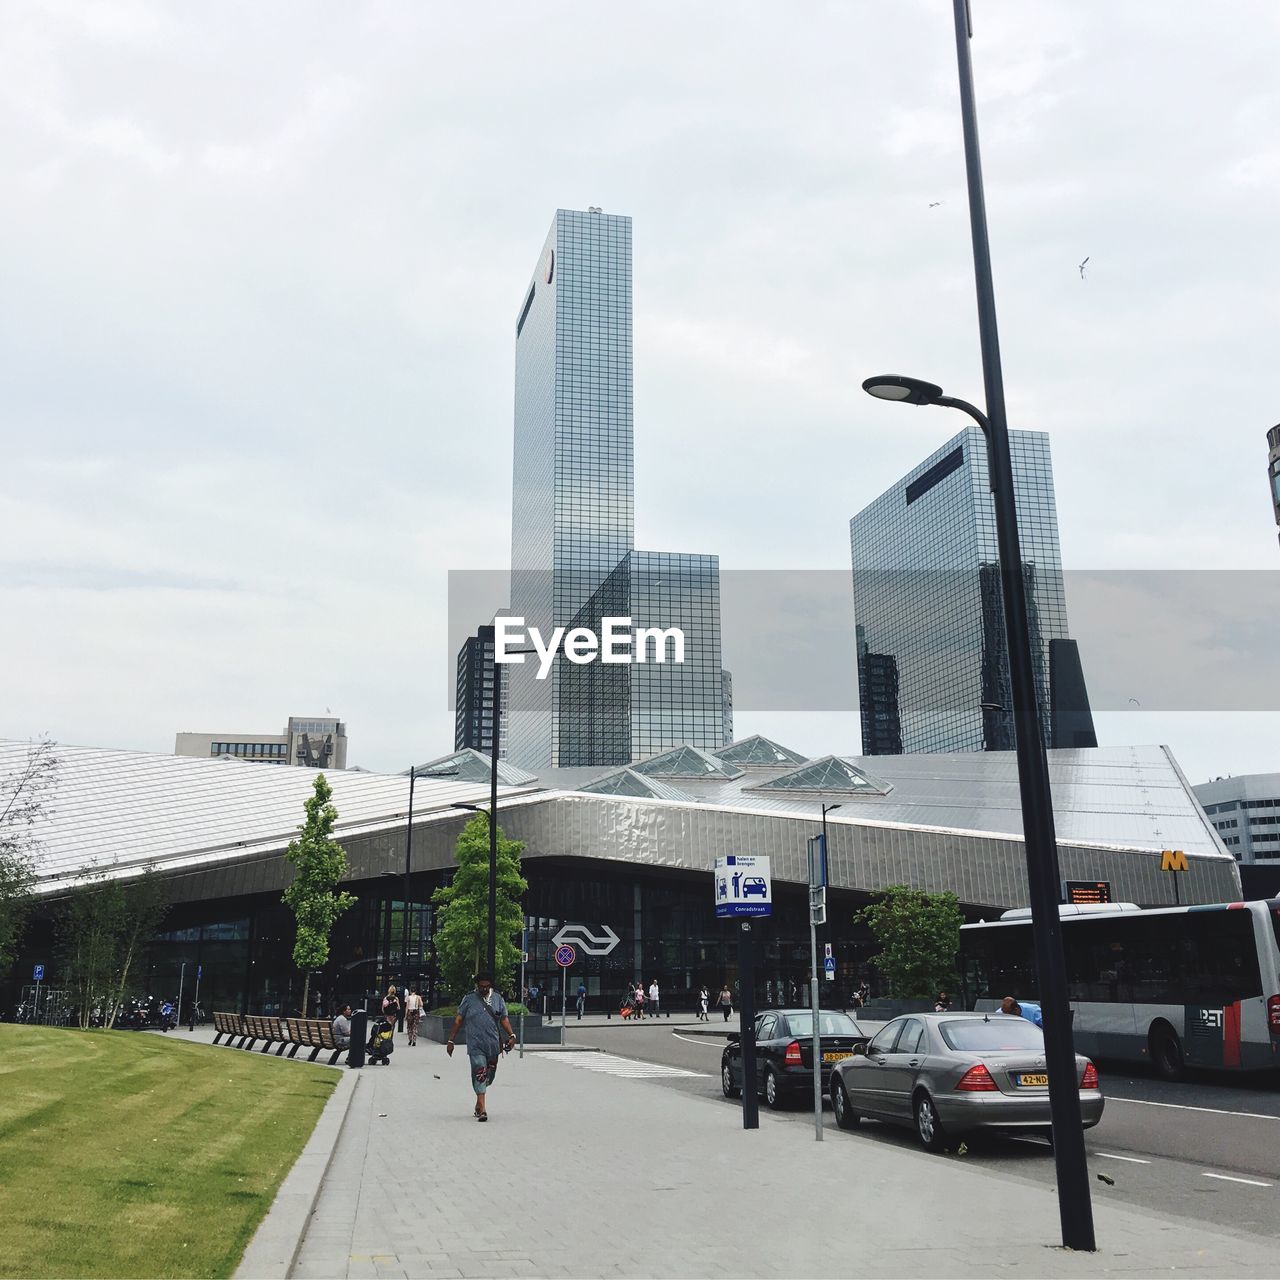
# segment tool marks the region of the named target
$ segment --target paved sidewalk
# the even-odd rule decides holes
[[[1085,1256],[1049,1247],[1059,1232],[1055,1198],[1047,1189],[915,1150],[868,1142],[830,1127],[818,1145],[810,1127],[762,1113],[759,1131],[743,1132],[737,1109],[713,1096],[714,1076],[704,1098],[656,1082],[582,1069],[562,1053],[503,1059],[491,1097],[491,1121],[474,1121],[466,1058],[434,1044],[398,1045],[390,1067],[365,1068],[292,1274],[298,1278],[380,1277],[1031,1276],[1275,1276],[1280,1270],[1271,1241],[1233,1237],[1107,1204],[1105,1186],[1094,1184],[1099,1253]]]

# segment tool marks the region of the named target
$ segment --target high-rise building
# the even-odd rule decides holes
[[[485,753],[492,753],[494,698],[494,626],[486,625],[479,628],[476,635],[468,638],[458,652],[455,712],[455,751],[470,747]],[[499,754],[505,756],[505,746],[500,735]],[[502,666],[504,682],[509,667]],[[505,708],[500,708],[500,714],[505,721]]]
[[[718,562],[715,557],[634,551],[631,220],[623,215],[557,210],[517,316],[516,327],[511,613],[548,635],[553,628],[591,625],[603,617],[631,617],[635,626],[688,626],[685,664],[582,665],[557,658],[545,679],[536,679],[536,663],[512,664],[508,678],[507,759],[526,767],[625,763],[684,741],[713,748],[724,743],[720,670]]]
[[[995,516],[990,490],[985,437],[975,425],[949,441],[850,521],[863,754],[1010,750],[1015,744]],[[1010,440],[1037,693],[1045,745],[1096,745],[1075,649],[1067,642],[1067,621],[1048,436],[1041,432],[1013,431]],[[1071,710],[1061,718],[1068,742],[1054,737],[1051,667],[1064,673],[1060,703]]]
[[[347,733],[345,723],[335,717],[328,716],[317,718],[289,717],[283,734],[179,732],[176,736],[174,755],[201,758],[229,757],[254,762],[341,770],[347,768]]]
[[[1238,861],[1249,864],[1262,860],[1280,859],[1280,773],[1220,777],[1192,788],[1221,839]]]
[[[1270,429],[1267,435],[1269,452],[1268,457],[1268,467],[1271,495],[1276,523],[1280,527],[1280,424]]]

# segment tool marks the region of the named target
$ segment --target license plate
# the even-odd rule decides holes
[[[848,1052],[823,1052],[823,1062],[834,1062],[843,1060],[853,1057],[852,1053]]]
[[[1048,1082],[1047,1074],[1041,1073],[1024,1073],[1017,1077],[1017,1085],[1025,1087],[1047,1086]]]

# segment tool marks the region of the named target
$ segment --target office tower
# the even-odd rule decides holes
[[[676,627],[687,617],[699,634],[694,665],[635,668],[595,663],[580,667],[558,657],[546,679],[537,680],[535,662],[509,666],[508,760],[526,767],[625,763],[683,740],[721,746],[722,692],[719,671],[718,562],[712,557],[634,551],[631,220],[594,211],[557,210],[516,318],[511,612],[548,635],[555,626],[595,625],[602,617],[632,617],[636,626]],[[689,739],[670,736],[688,729]]]
[[[458,652],[455,710],[455,750],[473,748],[487,754],[492,752],[494,656],[494,626],[487,625],[479,627],[477,634],[468,638]],[[504,746],[500,738],[499,754],[504,755]],[[504,677],[508,668],[503,667]]]
[[[1268,457],[1268,471],[1270,482],[1271,495],[1276,523],[1280,527],[1280,424],[1269,430],[1267,435],[1269,452]]]
[[[864,754],[1012,750],[1015,745],[994,509],[989,487],[985,438],[976,426],[962,431],[851,520],[850,529]],[[1010,438],[1037,694],[1045,745],[1084,745],[1093,731],[1078,656],[1067,642],[1067,623],[1048,435],[1014,430]],[[1062,718],[1066,740],[1054,737],[1051,652],[1065,681],[1057,701],[1072,713]]]
[[[1224,776],[1195,786],[1192,790],[1224,843],[1237,860],[1249,864],[1280,859],[1280,773]]]
[[[251,762],[333,769],[346,769],[348,744],[346,725],[336,717],[328,716],[317,718],[289,717],[283,734],[180,732],[176,735],[174,755],[201,758],[229,757]]]

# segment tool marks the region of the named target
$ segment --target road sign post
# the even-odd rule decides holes
[[[558,946],[554,954],[555,961],[562,969],[562,995],[561,1024],[562,1032],[561,1043],[564,1043],[564,1028],[566,1023],[567,981],[568,970],[576,962],[576,951],[574,947],[566,943]]]
[[[40,987],[44,977],[44,964],[35,964],[33,970],[33,980],[35,984],[35,989],[33,1019],[37,1024],[39,1021]]]
[[[1180,906],[1180,900],[1179,873],[1188,871],[1188,864],[1185,852],[1180,850],[1162,850],[1162,857],[1161,870],[1169,872],[1173,874],[1175,905]]]
[[[713,878],[716,918],[739,918],[739,1013],[742,1072],[742,1112],[744,1129],[759,1128],[754,1031],[755,1003],[755,951],[752,918],[770,917],[772,908],[770,862],[767,856],[732,855],[716,859]]]
[[[521,955],[520,993],[521,1001],[521,1012],[518,1019],[519,1041],[519,1057],[523,1058],[525,1051],[525,1012],[527,996],[527,989],[525,984],[526,974],[526,965],[528,961],[528,928],[526,923],[522,930]]]
[[[826,921],[826,886],[827,864],[825,836],[820,834],[808,840],[809,870],[811,965],[810,985],[812,1028],[813,1104],[816,1141],[823,1141],[822,1107],[820,1007],[816,929],[818,924]],[[829,958],[830,948],[829,944],[827,948]]]

